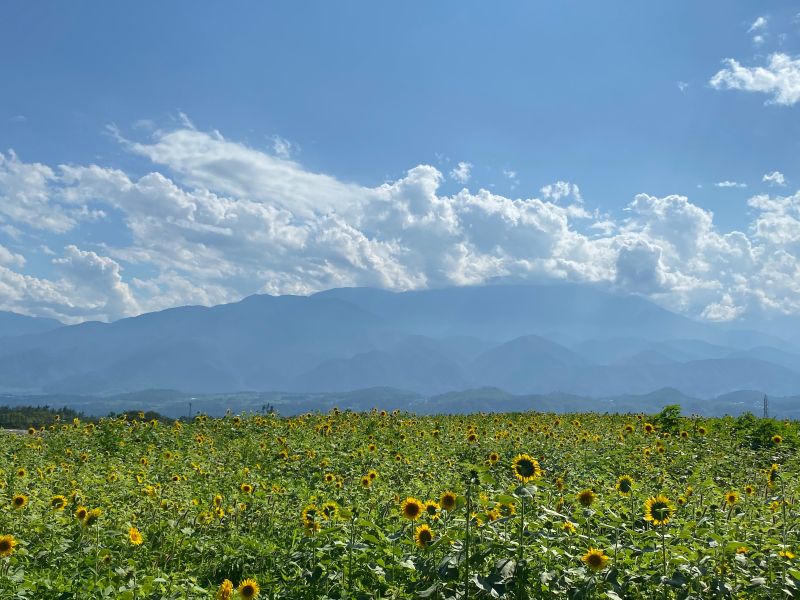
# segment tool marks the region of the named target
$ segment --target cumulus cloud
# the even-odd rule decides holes
[[[471,177],[471,170],[473,166],[471,163],[465,162],[459,162],[457,166],[450,171],[450,177],[454,180],[460,183],[467,183]]]
[[[717,72],[710,80],[710,85],[717,89],[732,89],[764,93],[770,96],[767,102],[777,104],[791,106],[800,101],[800,57],[795,58],[783,53],[774,53],[769,56],[765,66],[749,67],[744,66],[734,59],[728,58],[723,61],[726,67]]]
[[[25,198],[24,211],[0,201],[5,226],[17,228],[19,240],[56,248],[52,275],[36,277],[24,272],[30,268],[23,256],[0,246],[0,309],[59,317],[63,320],[108,319],[184,304],[217,304],[258,292],[303,294],[338,286],[371,286],[399,290],[477,284],[495,280],[592,282],[646,295],[669,308],[711,320],[733,319],[752,309],[800,313],[800,267],[797,260],[800,235],[800,196],[756,195],[748,202],[755,216],[747,231],[719,232],[711,212],[678,195],[635,195],[620,219],[586,210],[579,186],[563,180],[542,187],[539,197],[511,198],[483,189],[463,189],[450,196],[440,191],[446,175],[431,165],[417,165],[396,180],[370,188],[306,170],[300,163],[226,139],[220,134],[184,126],[172,131],[155,130],[148,141],[119,140],[125,148],[152,161],[152,171],[138,176],[100,165],[45,165],[21,162],[13,153],[4,159],[0,198]],[[125,231],[89,248],[75,237],[66,245],[40,239],[41,224],[34,215],[61,217],[47,226],[54,235],[66,237],[85,219],[104,218]]]
[[[767,183],[771,186],[785,186],[786,184],[785,177],[781,172],[777,171],[773,171],[772,173],[763,174],[762,181]]]
[[[763,16],[759,16],[751,25],[747,32],[751,33],[757,31],[763,30],[766,26],[768,21],[767,22],[767,17]]]
[[[725,180],[720,182],[714,183],[715,187],[724,188],[746,188],[748,184],[738,182]]]

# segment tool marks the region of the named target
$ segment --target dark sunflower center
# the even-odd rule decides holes
[[[517,469],[518,473],[524,477],[529,477],[533,475],[535,471],[534,465],[531,460],[525,459],[521,459],[517,465]]]
[[[415,516],[419,513],[419,509],[420,510],[418,505],[411,503],[413,504],[408,504],[406,507],[406,514],[410,516]]]
[[[422,530],[419,534],[419,538],[421,542],[425,543],[429,543],[432,539],[432,535],[430,534],[432,533],[427,530]]]
[[[651,509],[651,512],[654,517],[659,520],[663,520],[669,516],[669,508],[667,504],[662,502],[654,503]]]
[[[428,505],[426,510],[429,515],[435,515],[437,510],[436,511],[436,506],[432,505]]]
[[[630,480],[624,479],[620,481],[620,490],[626,493],[630,491],[632,486]]]
[[[598,554],[593,553],[588,556],[588,562],[591,567],[597,568],[602,565],[602,557]]]
[[[11,549],[11,545],[9,541],[7,540],[0,540],[0,553],[6,552],[10,550]]]

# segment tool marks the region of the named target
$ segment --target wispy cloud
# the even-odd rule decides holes
[[[738,182],[725,180],[720,182],[714,183],[715,187],[724,188],[746,188],[748,184]]]
[[[767,103],[791,106],[800,101],[800,58],[793,58],[786,54],[780,53],[773,53],[769,57],[765,66],[745,67],[734,59],[727,59],[723,61],[726,67],[717,72],[709,81],[710,85],[717,89],[732,89],[769,94],[770,98]]]
[[[452,179],[461,183],[466,183],[470,180],[471,176],[471,170],[473,166],[470,162],[459,162],[457,166],[450,171],[450,176]]]

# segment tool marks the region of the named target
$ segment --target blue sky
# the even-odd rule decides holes
[[[319,2],[301,3],[91,3],[6,3],[0,10],[0,75],[5,84],[0,100],[0,269],[0,308],[70,320],[109,319],[179,304],[231,301],[253,292],[304,293],[339,285],[375,285],[397,289],[478,283],[495,279],[588,281],[647,295],[669,308],[702,318],[730,320],[752,313],[796,313],[797,254],[800,123],[800,7],[793,2],[545,3]],[[738,266],[722,259],[744,251]]]

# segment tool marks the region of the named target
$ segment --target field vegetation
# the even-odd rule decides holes
[[[536,413],[427,416],[391,412],[309,414],[285,419],[273,414],[211,418],[200,415],[190,423],[168,423],[133,413],[86,423],[76,417],[29,430],[27,435],[0,434],[0,598],[412,598],[777,598],[799,596],[797,424],[751,417],[706,419],[682,417],[676,406],[655,415],[543,414]]]

